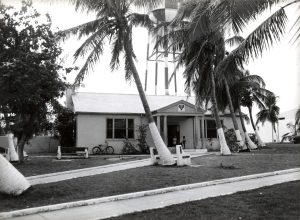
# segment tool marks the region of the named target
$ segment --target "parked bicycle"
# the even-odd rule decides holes
[[[107,141],[105,141],[105,144],[101,145],[101,144],[92,148],[92,153],[95,154],[101,155],[102,154],[114,154],[114,148],[111,146],[109,146]]]
[[[122,142],[124,143],[122,151],[122,154],[128,155],[129,154],[140,154],[140,151],[136,149],[136,147],[127,139],[126,139]]]

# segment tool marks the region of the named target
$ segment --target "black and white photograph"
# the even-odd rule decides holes
[[[300,218],[300,0],[0,0],[0,220],[223,220],[227,219],[292,220]]]

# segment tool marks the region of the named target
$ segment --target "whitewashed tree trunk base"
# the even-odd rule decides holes
[[[10,163],[0,154],[0,192],[7,194],[16,196],[21,194],[25,191],[30,187],[30,184],[22,174]]]
[[[240,130],[235,130],[235,134],[239,145],[242,149],[246,148],[246,147],[241,135]]]
[[[220,149],[221,155],[231,155],[231,153],[226,141],[224,133],[223,128],[219,128],[218,130],[217,128],[217,131],[219,139],[220,145]]]
[[[13,134],[9,134],[7,135],[8,137],[8,142],[9,146],[8,150],[9,158],[8,156],[9,160],[9,161],[16,162],[14,161],[19,161],[19,157],[15,149]]]
[[[262,147],[265,147],[266,145],[262,140],[260,136],[257,131],[256,129],[255,132],[255,133],[257,137],[258,141],[258,145]]]
[[[256,144],[253,143],[249,136],[247,132],[245,132],[245,135],[246,141],[251,151],[252,150],[257,149],[257,148]]]
[[[159,164],[166,165],[173,165],[175,164],[175,160],[167,147],[162,139],[154,122],[150,123],[149,122],[149,127],[154,143],[155,146],[158,152],[160,159],[160,160]]]

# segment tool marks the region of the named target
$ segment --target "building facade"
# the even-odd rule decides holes
[[[115,94],[87,93],[69,93],[67,96],[67,106],[74,111],[76,118],[76,146],[79,147],[83,146],[88,147],[90,151],[95,145],[104,144],[106,140],[115,149],[115,153],[120,153],[124,144],[124,140],[128,139],[131,143],[136,144],[139,136],[138,127],[147,123],[141,101],[139,95]],[[210,111],[205,111],[200,108],[195,106],[195,98],[182,96],[147,96],[148,102],[158,129],[164,141],[168,147],[172,147],[180,143],[185,143],[185,149],[202,149],[204,148],[218,150],[219,146],[215,121]],[[232,128],[233,124],[229,114],[220,114],[223,125],[227,128]],[[147,140],[148,146],[153,146],[153,141],[148,131]]]

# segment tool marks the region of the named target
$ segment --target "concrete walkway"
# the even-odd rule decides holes
[[[141,167],[148,166],[152,165],[150,158],[145,159],[135,160],[132,161],[112,164],[87,168],[73,170],[53,173],[33,176],[26,177],[28,181],[29,181],[31,185],[43,184],[61,181],[82,177],[97,175],[107,173],[118,171],[135,168]],[[191,158],[198,157],[212,154],[214,153],[207,153],[207,151],[196,151],[191,153]],[[172,156],[176,157],[176,155]]]
[[[272,185],[291,181],[300,180],[300,168],[272,172],[245,176],[225,179],[172,187],[122,195],[82,201],[28,209],[21,210],[3,213],[0,213],[0,219],[33,220],[64,220],[68,219],[77,220],[85,219],[86,220],[103,219],[115,216],[152,209],[165,207],[170,205],[183,203],[218,196],[232,194],[236,192],[249,190]]]
[[[150,166],[151,162],[149,158],[146,159],[138,160],[137,160],[126,162],[107,165],[94,167],[79,169],[67,171],[53,173],[26,177],[28,181],[29,181],[31,185],[43,184],[61,181],[82,177],[91,176],[101,174],[118,171],[135,168],[139,167]]]

